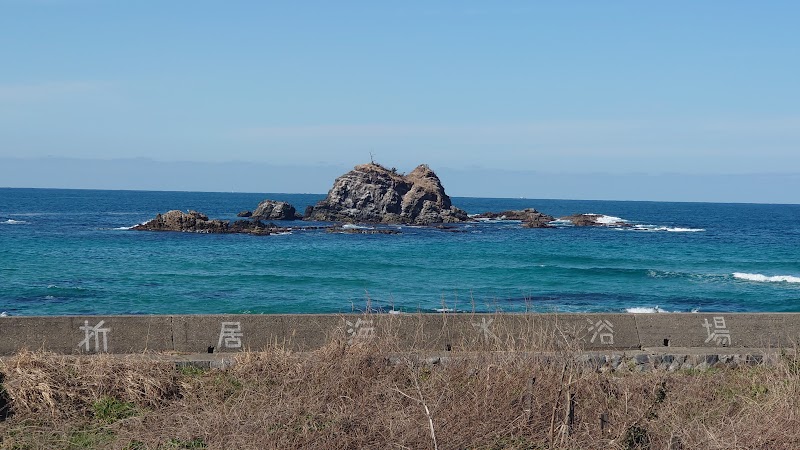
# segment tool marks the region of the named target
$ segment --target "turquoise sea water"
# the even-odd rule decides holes
[[[779,205],[454,198],[453,203],[471,213],[531,207],[556,216],[578,213],[597,213],[623,218],[639,226],[633,229],[560,227],[555,229],[522,229],[519,224],[506,222],[460,225],[457,232],[403,226],[399,235],[334,234],[323,231],[296,231],[288,235],[266,236],[139,232],[125,229],[170,209],[197,209],[214,218],[233,219],[238,211],[254,208],[264,197],[292,202],[300,211],[325,195],[18,189],[0,189],[0,311],[10,315],[245,313],[327,313],[371,309],[413,312],[447,308],[463,311],[623,311],[637,309],[675,311],[800,311],[800,205]]]

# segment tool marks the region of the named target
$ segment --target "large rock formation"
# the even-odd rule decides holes
[[[522,222],[522,226],[526,228],[548,228],[552,227],[551,222],[555,220],[554,217],[540,212],[532,208],[527,208],[522,210],[513,210],[498,212],[490,212],[479,214],[473,218],[478,219],[501,220],[518,220]]]
[[[296,211],[295,207],[288,203],[287,202],[277,201],[267,199],[259,203],[256,209],[252,213],[252,219],[271,220],[295,220],[303,218]]]
[[[337,178],[325,199],[307,209],[304,219],[308,220],[357,223],[384,223],[428,225],[438,223],[456,223],[470,220],[466,212],[453,206],[438,177],[427,165],[420,165],[407,175],[398,174],[395,170],[390,170],[378,164],[371,163],[357,166],[351,171]]]

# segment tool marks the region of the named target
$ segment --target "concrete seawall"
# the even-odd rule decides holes
[[[10,355],[22,349],[43,350],[67,354],[92,353],[130,354],[148,352],[215,353],[257,350],[276,345],[299,351],[315,350],[333,338],[352,343],[387,340],[398,350],[463,351],[517,349],[549,351],[572,348],[599,352],[644,350],[668,352],[670,348],[691,348],[712,350],[793,348],[800,339],[800,314],[743,314],[725,313],[703,314],[444,314],[307,315],[184,315],[162,316],[55,316],[0,318],[0,355]]]

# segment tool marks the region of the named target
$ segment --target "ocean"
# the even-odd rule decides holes
[[[472,214],[530,207],[555,216],[591,212],[624,219],[636,226],[627,228],[561,226],[551,229],[523,229],[519,223],[500,221],[459,225],[453,230],[400,226],[398,235],[340,234],[317,230],[267,236],[132,231],[128,228],[171,209],[198,210],[212,218],[233,219],[240,210],[252,210],[264,198],[289,201],[301,212],[325,194],[276,194],[35,189],[0,189],[0,315],[307,313],[475,311],[480,312],[767,312],[800,311],[800,205],[687,203],[523,199],[453,198],[453,204]],[[301,221],[282,225],[309,225]]]

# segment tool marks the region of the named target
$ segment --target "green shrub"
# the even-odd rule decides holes
[[[135,405],[129,402],[124,402],[109,396],[104,396],[93,403],[92,407],[93,415],[97,420],[110,424],[122,419],[134,416],[138,414],[138,410]]]

